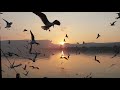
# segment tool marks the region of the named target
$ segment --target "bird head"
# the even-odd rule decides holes
[[[61,23],[57,20],[56,20],[52,23],[55,25],[60,25]]]

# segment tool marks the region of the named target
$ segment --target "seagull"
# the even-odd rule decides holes
[[[118,21],[113,21],[115,22],[111,23],[110,22],[111,26],[115,26],[115,23]]]
[[[114,64],[110,65],[109,69],[110,68],[116,65],[117,64]]]
[[[65,42],[66,42],[65,38],[64,41]]]
[[[85,44],[84,40],[83,43],[84,44]]]
[[[42,29],[47,30],[52,26],[54,27],[54,25],[60,25],[61,24],[58,20],[52,21],[54,22],[49,22],[48,18],[47,17],[44,13],[40,12],[33,12],[34,14],[40,17],[42,21],[45,25],[46,26],[41,26]]]
[[[98,34],[96,39],[97,39],[102,35]]]
[[[26,73],[22,73],[26,76],[27,76],[29,72],[30,71],[26,71]]]
[[[38,53],[36,51],[35,56],[34,58],[33,61],[34,63],[37,57]]]
[[[31,37],[32,41],[30,43],[31,46],[29,50],[30,55],[32,50],[32,45],[34,44],[41,45],[35,41],[35,38],[32,32],[31,31],[30,29]]]
[[[24,30],[23,32],[29,31],[25,29]]]
[[[68,38],[68,37],[67,33],[65,37]]]
[[[119,15],[118,16],[116,19],[119,19],[120,17],[120,11],[119,13],[115,13]]]
[[[4,28],[10,28],[13,23],[11,22],[6,21],[8,20],[3,19],[6,23],[6,27]]]
[[[26,70],[27,65],[24,65],[26,66],[22,69]]]
[[[99,64],[100,63],[99,59],[98,61],[95,55],[95,62],[96,60]]]
[[[116,57],[120,52],[120,51],[117,51],[113,57],[112,58]]]
[[[34,69],[40,69],[38,67],[30,66],[31,67]]]
[[[32,42],[31,40],[30,44],[35,44],[39,45],[40,44],[35,41],[35,38],[32,32],[31,31],[30,29],[31,36]]]

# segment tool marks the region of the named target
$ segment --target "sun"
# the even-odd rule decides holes
[[[64,45],[64,42],[60,42],[61,45]]]

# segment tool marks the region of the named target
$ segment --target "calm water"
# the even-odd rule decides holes
[[[15,68],[18,73],[20,73],[22,78],[41,78],[45,77],[52,78],[82,78],[87,76],[88,75],[92,76],[92,78],[120,78],[120,55],[114,58],[110,58],[115,54],[111,53],[93,53],[89,52],[77,54],[74,52],[69,52],[60,50],[58,51],[44,51],[44,54],[41,54],[37,56],[36,62],[32,62],[31,60],[23,58],[14,57],[10,57],[9,59],[11,63],[13,63],[15,59],[15,64],[22,64],[22,66]],[[1,57],[2,63],[2,70],[6,71],[2,73],[4,79],[5,78],[15,78],[16,73],[15,72],[13,69],[10,69],[6,66],[10,66],[7,60],[3,57]],[[26,76],[22,73],[26,73],[24,69],[23,71],[23,68],[26,64],[27,66],[27,71],[29,71],[28,76]],[[64,59],[60,59],[61,55],[63,55],[67,57],[70,53],[70,57],[68,60]],[[94,59],[94,58],[96,54],[97,58],[101,63],[96,62]],[[28,66],[32,66],[39,67],[39,71],[38,69],[34,69]],[[34,58],[34,54],[32,57],[31,55],[28,57]],[[115,65],[111,66],[112,64],[116,64]]]

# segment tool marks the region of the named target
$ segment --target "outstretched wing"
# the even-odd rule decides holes
[[[42,21],[46,26],[49,21],[47,17],[44,13],[38,12],[32,12],[41,18]]]
[[[35,40],[33,33],[32,33],[30,29],[31,37],[32,38],[30,39]]]
[[[7,20],[3,19],[8,25],[9,22]]]

